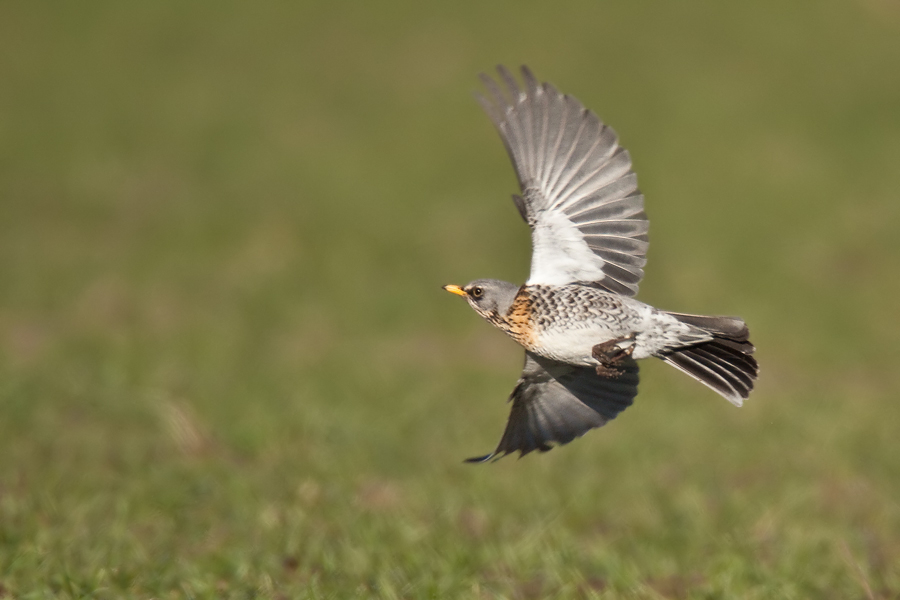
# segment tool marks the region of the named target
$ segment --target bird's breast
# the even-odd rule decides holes
[[[629,312],[618,297],[586,286],[573,285],[569,286],[524,286],[519,292],[499,327],[506,332],[528,350],[544,357],[572,364],[592,365],[597,363],[590,353],[594,345],[628,333]]]
[[[537,342],[533,316],[534,298],[527,288],[523,287],[519,291],[505,316],[498,325],[502,329],[528,350],[534,350]]]

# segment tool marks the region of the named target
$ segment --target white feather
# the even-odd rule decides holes
[[[540,284],[557,285],[581,281],[598,281],[604,278],[603,268],[605,261],[597,255],[588,247],[580,230],[561,212],[551,210],[540,212],[536,220],[532,234],[533,251],[531,270],[528,285]]]

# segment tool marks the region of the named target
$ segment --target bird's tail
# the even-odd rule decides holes
[[[689,375],[717,392],[734,405],[741,406],[753,388],[758,375],[758,364],[752,355],[755,348],[749,340],[749,329],[742,319],[732,317],[704,316],[675,313],[669,313],[681,322],[692,326],[713,336],[711,340],[680,348],[670,350],[658,355],[666,362]]]

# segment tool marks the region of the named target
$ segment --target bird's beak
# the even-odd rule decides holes
[[[465,297],[467,294],[460,286],[450,284],[443,286],[443,289],[453,294]]]

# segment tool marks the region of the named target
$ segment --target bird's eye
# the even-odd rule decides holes
[[[477,286],[471,289],[471,295],[475,298],[480,298],[483,294],[483,288]]]

